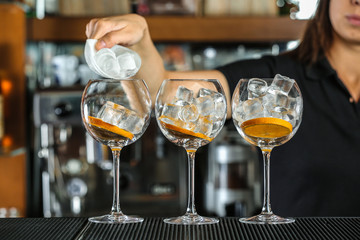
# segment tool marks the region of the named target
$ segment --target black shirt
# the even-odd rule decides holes
[[[297,132],[291,140],[283,145],[273,148],[270,165],[271,203],[274,214],[286,216],[360,216],[360,104],[353,101],[348,91],[326,59],[322,59],[312,66],[308,67],[295,60],[288,54],[276,56],[266,56],[260,59],[240,61],[218,68],[226,77],[232,92],[240,78],[261,77],[273,77],[278,73],[292,78],[296,80],[302,92],[304,106],[302,122]]]

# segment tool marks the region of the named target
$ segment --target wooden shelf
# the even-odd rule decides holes
[[[146,17],[152,38],[156,42],[277,42],[295,40],[300,38],[306,24],[305,20],[293,20],[288,17],[199,17],[177,16],[153,16]],[[47,17],[42,20],[32,18],[28,19],[28,27],[27,36],[29,41],[86,41],[85,30],[86,25],[91,18],[89,17]]]

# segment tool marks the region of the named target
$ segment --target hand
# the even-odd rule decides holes
[[[135,77],[140,79],[144,79],[147,84],[154,104],[157,91],[165,76],[165,71],[162,59],[151,39],[147,23],[144,17],[134,14],[129,14],[127,15],[123,15],[111,17],[93,19],[86,25],[86,34],[88,38],[94,39],[98,40],[95,47],[98,51],[102,48],[110,48],[117,44],[130,48],[140,55],[142,62],[141,67]]]
[[[134,14],[129,14],[120,16],[101,18],[97,18],[93,19],[87,24],[86,29],[86,34],[87,38],[98,39],[98,41],[95,47],[98,50],[105,47],[110,48],[115,45],[118,44],[128,47],[134,46],[142,41],[148,33],[148,28],[147,24],[145,20],[142,16]]]

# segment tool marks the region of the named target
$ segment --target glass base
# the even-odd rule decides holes
[[[295,219],[291,218],[284,218],[271,213],[272,214],[268,214],[262,213],[261,214],[248,218],[240,218],[239,221],[243,223],[256,224],[284,224],[291,223],[295,222]]]
[[[202,216],[195,214],[191,214],[193,215],[186,215],[178,217],[168,218],[164,219],[164,222],[169,224],[186,225],[195,225],[210,224],[214,224],[219,222],[219,220],[215,218],[206,217],[202,217]]]
[[[131,216],[123,215],[118,216],[109,214],[107,215],[100,216],[94,217],[92,217],[88,219],[90,222],[96,223],[115,224],[134,223],[138,223],[143,222],[144,219],[143,218]]]

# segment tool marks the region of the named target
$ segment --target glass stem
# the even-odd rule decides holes
[[[271,150],[265,149],[267,150],[262,150],[263,159],[264,165],[264,197],[263,201],[262,214],[272,214],[271,206],[270,201],[270,160]]]
[[[123,214],[120,207],[120,156],[121,148],[112,148],[111,151],[112,151],[113,161],[113,202],[111,211],[111,215],[116,216],[122,216]]]
[[[186,215],[195,215],[197,214],[195,206],[195,170],[194,172],[195,166],[195,151],[191,150],[187,150],[188,164],[188,203],[186,213]]]

